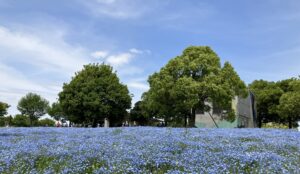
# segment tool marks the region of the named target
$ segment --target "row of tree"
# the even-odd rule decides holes
[[[127,115],[127,109],[130,109],[131,105],[131,96],[127,87],[127,86],[120,83],[119,79],[111,66],[103,64],[91,64],[84,66],[83,70],[75,74],[70,83],[65,83],[63,86],[63,90],[59,94],[58,101],[49,106],[49,102],[36,93],[29,93],[20,100],[17,107],[21,114],[27,117],[31,126],[34,126],[39,118],[47,113],[57,120],[66,119],[75,124],[88,125],[96,126],[102,123],[104,119],[109,120],[113,126],[121,125],[124,119]],[[8,104],[4,103],[0,103],[0,116],[7,114]]]
[[[148,80],[150,87],[149,91],[143,94],[142,100],[136,103],[134,107],[131,111],[131,118],[143,124],[149,123],[154,115],[159,118],[163,118],[168,123],[174,124],[178,126],[187,126],[187,122],[192,127],[195,123],[195,110],[206,111],[211,111],[211,103],[218,108],[226,111],[225,119],[229,121],[234,121],[236,117],[234,112],[231,107],[231,103],[234,96],[246,97],[249,90],[255,95],[258,115],[257,120],[258,127],[262,127],[264,123],[272,122],[279,123],[288,123],[290,129],[296,125],[296,121],[300,120],[300,78],[293,78],[276,82],[270,82],[262,80],[257,80],[253,82],[247,87],[235,71],[229,62],[225,62],[222,67],[219,58],[215,52],[208,47],[190,47],[183,51],[183,54],[172,59],[159,71],[150,76]]]
[[[47,127],[51,127],[55,126],[55,121],[52,119],[46,118],[33,121],[30,120],[29,116],[24,115],[20,114],[18,114],[13,117],[11,116],[4,117],[0,117],[0,127],[8,126],[19,127],[28,127],[32,126]]]
[[[255,94],[257,103],[257,110],[258,116],[257,121],[258,127],[261,127],[263,123],[273,122],[278,123],[288,123],[289,129],[296,125],[296,121],[300,120],[300,78],[291,78],[276,82],[271,82],[263,80],[257,80],[253,82],[249,85],[250,90]]]
[[[49,108],[49,102],[45,99],[40,96],[40,95],[33,93],[28,93],[26,96],[22,97],[18,103],[17,109],[22,113],[13,117],[10,116],[6,118],[3,118],[3,116],[7,114],[7,110],[10,106],[6,103],[2,102],[0,102],[0,119],[2,116],[1,122],[2,120],[2,126],[7,123],[10,125],[17,126],[23,126],[28,127],[26,126],[42,125],[38,120],[40,117],[46,114]],[[40,122],[42,123],[45,121]]]
[[[246,97],[248,94],[248,88],[236,72],[230,63],[226,62],[222,65],[219,57],[212,49],[206,46],[191,46],[184,50],[182,54],[172,59],[163,67],[157,72],[149,76],[148,82],[150,86],[149,90],[143,94],[141,101],[137,102],[132,110],[128,113],[131,106],[131,96],[126,85],[122,84],[111,66],[103,64],[93,64],[85,65],[83,69],[75,74],[69,83],[64,83],[63,89],[58,95],[58,101],[49,106],[49,102],[37,94],[29,93],[18,102],[18,109],[22,115],[28,115],[31,125],[41,116],[47,113],[57,120],[66,119],[76,124],[90,125],[95,126],[99,124],[103,124],[104,120],[109,120],[112,126],[117,126],[122,124],[125,119],[138,122],[141,125],[149,125],[153,118],[163,119],[166,125],[187,126],[193,127],[195,124],[195,119],[196,111],[206,112],[211,110],[211,103],[216,107],[221,108],[224,112],[224,119],[233,122],[236,118],[235,113],[231,106],[232,99],[236,96]],[[255,81],[249,85],[250,90],[255,94],[257,102],[258,118],[258,124],[260,128],[263,123],[270,122],[288,122],[291,128],[300,115],[299,107],[300,95],[300,84],[299,79],[295,78],[276,82],[269,82],[261,80]],[[5,115],[9,105],[5,103],[0,103],[0,116]]]

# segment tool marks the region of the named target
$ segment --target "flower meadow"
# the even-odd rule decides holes
[[[208,173],[300,173],[300,132],[289,130],[267,129],[200,129],[136,127],[127,127],[125,128],[0,128],[0,173],[96,173]]]

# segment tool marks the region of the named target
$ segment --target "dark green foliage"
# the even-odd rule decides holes
[[[12,125],[12,118],[13,120],[12,116],[8,116],[4,117],[0,117],[0,127],[2,127]]]
[[[275,82],[270,82],[262,80],[256,80],[249,85],[250,90],[254,93],[256,99],[257,105],[257,112],[258,114],[257,119],[257,123],[258,127],[261,127],[263,123],[270,122],[280,122],[280,118],[276,112],[276,108],[279,103],[280,98],[284,92]]]
[[[2,102],[0,102],[0,117],[6,115],[7,114],[7,110],[10,106],[6,103]]]
[[[258,126],[261,127],[265,123],[271,122],[280,123],[288,123],[290,129],[294,125],[297,120],[300,119],[300,107],[299,103],[300,99],[300,78],[291,78],[289,79],[283,80],[276,82],[270,82],[262,80],[257,80],[251,83],[249,86],[251,90],[255,95],[257,104],[258,119]]]
[[[29,116],[23,115],[18,114],[17,116],[16,114],[12,121],[12,126],[19,127],[28,127],[32,125],[35,125],[33,124],[37,122],[36,121],[32,123],[31,122]]]
[[[64,116],[62,108],[59,102],[54,102],[56,103],[52,103],[51,107],[48,108],[47,113],[56,120],[59,120],[63,118]]]
[[[170,60],[165,67],[161,68],[159,72],[155,73],[149,77],[148,81],[150,85],[150,90],[143,95],[143,100],[148,111],[148,112],[155,113],[155,115],[165,119],[166,122],[179,119],[184,120],[184,125],[187,125],[187,118],[190,118],[189,122],[190,126],[194,126],[195,118],[195,110],[209,111],[211,108],[206,102],[213,103],[224,110],[228,110],[228,113],[232,113],[231,102],[234,96],[247,96],[247,91],[245,85],[233,68],[230,63],[226,62],[223,67],[221,66],[220,59],[212,49],[206,46],[191,46],[184,50],[182,55]],[[226,118],[230,121],[234,121],[230,115]]]
[[[285,119],[288,121],[289,127],[290,128],[294,127],[293,126],[293,123],[299,120],[300,120],[300,79],[296,79],[294,80],[289,82],[289,91],[283,94],[280,99],[279,104],[277,108],[278,113]]]
[[[18,104],[18,109],[21,113],[23,115],[28,115],[30,120],[30,124],[33,125],[33,122],[37,120],[40,117],[46,114],[46,112],[49,106],[49,102],[45,99],[40,96],[40,95],[32,93],[28,93],[26,96],[22,97]]]
[[[149,121],[149,117],[145,111],[143,107],[143,105],[142,101],[137,101],[139,102],[136,102],[133,108],[132,110],[131,108],[130,115],[130,119],[131,121],[135,121],[140,125],[144,126],[145,124],[146,126]]]
[[[119,121],[122,121],[123,118],[127,113],[126,109],[129,109],[131,105],[131,97],[128,90],[127,86],[122,84],[117,76],[113,71],[112,67],[108,65],[102,64],[88,64],[90,65],[85,65],[83,70],[75,74],[70,83],[65,83],[63,87],[63,91],[59,93],[59,102],[65,115],[66,119],[67,119],[75,123],[79,123],[92,124],[94,127],[98,123],[103,121],[107,116],[111,123],[115,124]]]
[[[42,119],[38,121],[38,125],[44,127],[51,127],[55,126],[55,121],[51,120],[53,119],[46,118],[44,119]]]

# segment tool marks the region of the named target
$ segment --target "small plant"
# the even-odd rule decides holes
[[[47,118],[45,119],[43,119],[38,121],[38,125],[44,127],[51,127],[55,126],[55,121],[51,119]]]
[[[113,135],[118,135],[122,133],[123,132],[122,129],[118,128],[117,128],[112,131]]]

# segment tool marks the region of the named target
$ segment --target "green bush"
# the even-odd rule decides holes
[[[47,118],[43,119],[42,119],[38,121],[38,125],[40,126],[47,127],[51,127],[55,126],[55,121],[51,119]]]
[[[30,120],[28,116],[24,115],[17,114],[13,119],[12,122],[12,126],[21,127],[29,127],[30,125]]]
[[[271,128],[284,129],[288,129],[288,126],[287,125],[282,123],[269,122],[262,125],[263,128]]]
[[[0,127],[1,127],[5,126],[5,122],[4,117],[0,117]]]
[[[4,127],[5,126],[13,124],[12,123],[12,118],[13,120],[12,116],[9,116],[5,117],[0,117],[0,127]]]

